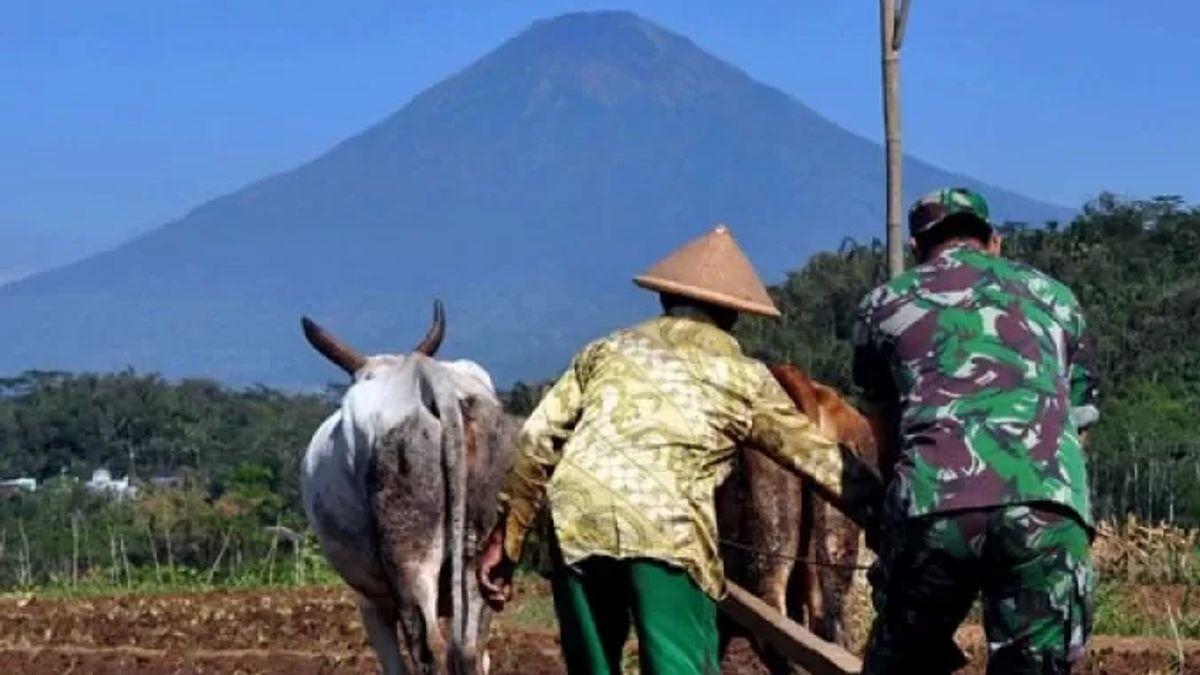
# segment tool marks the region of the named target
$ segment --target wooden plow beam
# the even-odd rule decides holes
[[[814,675],[860,675],[863,664],[855,655],[837,645],[823,640],[802,626],[781,614],[745,589],[731,582],[727,582],[727,596],[720,606],[722,611],[775,649],[790,661],[805,668]]]

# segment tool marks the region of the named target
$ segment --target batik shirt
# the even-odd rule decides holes
[[[859,521],[869,520],[882,492],[878,477],[846,450],[821,434],[811,420],[799,412],[764,364],[745,356],[735,338],[710,323],[679,317],[661,317],[593,342],[579,353],[527,421],[519,438],[517,457],[501,492],[501,511],[505,524],[505,548],[510,558],[519,560],[523,543],[545,494],[564,563],[571,565],[592,556],[653,559],[684,569],[706,593],[718,599],[724,595],[724,573],[719,555],[714,500],[715,490],[731,471],[737,446],[754,446],[794,471],[812,478]]]
[[[1051,502],[1070,508],[1090,526],[1092,519],[1085,459],[1078,430],[1097,420],[1097,381],[1083,313],[1076,298],[1065,285],[1026,265],[967,246],[955,246],[873,291],[861,302],[855,336],[854,381],[866,405],[899,406],[901,436],[887,506],[906,517],[952,510],[1020,503]]]

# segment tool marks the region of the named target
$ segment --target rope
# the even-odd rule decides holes
[[[869,565],[826,562],[814,560],[802,557],[764,551],[755,548],[745,544],[725,539],[718,539],[721,545],[741,550],[762,557],[769,557],[788,560],[812,566],[861,571],[866,571],[870,569]]]

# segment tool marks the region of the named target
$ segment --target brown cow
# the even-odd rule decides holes
[[[826,639],[846,646],[845,610],[853,575],[860,545],[860,531],[851,521],[817,495],[803,481],[756,450],[739,453],[738,466],[717,494],[718,525],[723,544],[722,555],[728,579],[742,586],[784,614]],[[877,462],[876,445],[868,421],[833,389],[810,379],[803,371],[789,364],[771,365],[771,371],[801,411],[816,421],[824,433],[849,447],[871,463]],[[729,619],[721,617],[722,654],[733,636],[746,636],[772,675],[800,672],[775,651],[746,633]]]

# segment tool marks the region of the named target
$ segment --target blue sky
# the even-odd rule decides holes
[[[81,247],[104,245],[161,223],[263,175],[289,169],[392,112],[421,90],[464,67],[535,20],[579,9],[628,8],[692,39],[700,46],[796,97],[845,128],[878,141],[881,136],[877,3],[863,0],[721,2],[649,1],[639,3],[544,1],[439,2],[411,0],[385,2],[147,1],[72,2],[0,0],[0,235],[17,227],[61,238]],[[1088,0],[976,2],[916,0],[902,56],[905,150],[937,165],[1063,205],[1075,206],[1104,188],[1140,197],[1166,192],[1200,198],[1200,3]]]

